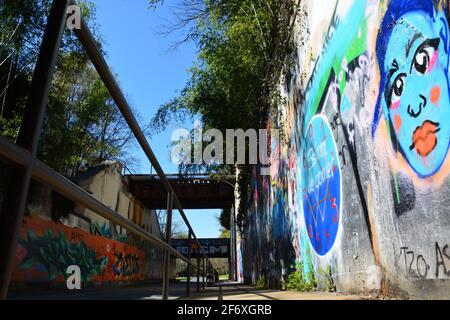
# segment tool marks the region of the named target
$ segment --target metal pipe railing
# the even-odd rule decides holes
[[[152,165],[160,179],[167,193],[174,193],[174,206],[180,213],[185,223],[189,230],[193,231],[193,230],[178,199],[172,187],[151,148],[122,92],[106,61],[101,53],[93,36],[83,18],[81,21],[81,28],[75,30],[75,32],[87,53],[91,61],[108,90],[108,91],[121,112],[128,125],[132,131],[136,139]],[[199,242],[194,232],[193,233],[194,241]],[[205,257],[207,256],[202,252]],[[76,3],[74,0],[72,3]]]
[[[0,266],[0,298],[5,300],[12,271],[13,256],[17,243],[19,230],[25,208],[25,204],[31,178],[47,185],[60,194],[77,203],[82,205],[117,225],[165,250],[166,254],[164,275],[163,292],[164,299],[168,298],[169,259],[172,255],[193,266],[192,262],[170,246],[170,233],[165,242],[131,222],[97,200],[85,191],[44,164],[36,158],[36,150],[54,71],[57,53],[60,45],[65,21],[67,16],[67,8],[69,3],[76,4],[75,0],[54,0],[42,44],[32,84],[32,88],[19,136],[17,145],[0,136],[0,156],[12,162],[16,167],[15,171],[18,179],[17,187],[11,188],[12,196],[5,203],[6,213],[1,215],[2,220],[1,226],[2,230],[13,229],[10,231],[1,233],[0,245],[6,252],[7,257],[5,263]],[[203,268],[200,268],[199,260],[196,268],[199,275],[201,269],[204,276],[209,273],[205,261],[211,266],[210,262],[195,234],[175,193],[143,133],[126,100],[97,45],[93,36],[84,20],[82,18],[81,29],[74,30],[94,66],[138,142],[157,173],[168,195],[168,211],[171,221],[171,212],[173,207],[177,208],[189,230],[189,233],[198,245],[198,251],[203,257]]]
[[[52,4],[35,69],[32,80],[31,87],[18,136],[17,144],[29,151],[32,158],[36,156],[39,139],[48,100],[49,93],[66,19],[69,0],[56,0]],[[31,179],[32,161],[25,167],[18,167],[13,170],[11,179],[14,183],[8,188],[3,206],[3,212],[0,216],[0,251],[3,258],[0,267],[0,299],[6,299],[12,272],[19,234],[25,209]]]
[[[173,202],[173,198],[174,194],[169,192],[168,197],[167,210],[166,231],[166,241],[169,247],[171,243],[172,231],[172,220]],[[164,267],[163,288],[163,299],[167,301],[169,294],[169,289],[170,281],[169,283],[170,263],[170,254],[167,250],[164,255],[164,264],[163,269]]]
[[[209,263],[207,256],[202,249],[200,244],[188,220],[179,200],[151,148],[134,115],[107,63],[100,51],[97,44],[84,19],[81,19],[81,29],[75,29],[76,34],[87,53],[91,61],[105,85],[108,91],[121,112],[128,125],[132,131],[136,139],[160,178],[161,182],[164,187],[166,192],[173,195],[173,206],[179,211],[181,216],[189,230],[192,231],[193,239],[198,243],[200,252]],[[76,0],[72,0],[72,4],[76,4]]]
[[[0,156],[5,159],[15,164],[23,167],[32,166],[32,177],[37,181],[48,186],[58,193],[96,213],[106,219],[136,235],[165,250],[169,250],[171,254],[184,261],[188,262],[187,258],[167,244],[167,243],[133,223],[99,201],[87,192],[47,166],[39,160],[34,159],[28,151],[14,144],[5,138],[0,136]]]

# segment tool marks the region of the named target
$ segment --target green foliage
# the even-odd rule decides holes
[[[221,130],[237,128],[248,129],[264,128],[270,111],[277,109],[276,101],[277,85],[288,55],[292,52],[291,32],[296,13],[296,4],[282,0],[257,1],[251,0],[231,0],[227,1],[213,0],[185,0],[186,12],[169,30],[180,28],[189,33],[188,39],[194,41],[199,48],[198,61],[190,70],[191,78],[179,96],[160,108],[153,121],[153,128],[163,129],[176,112],[200,117],[206,129],[213,128]],[[153,6],[161,1],[150,1]]]
[[[250,178],[251,180],[250,166],[246,165],[239,165],[239,173],[237,176],[237,192],[240,196],[239,201],[239,205],[236,216],[236,223],[240,231],[243,232],[246,227],[248,223],[248,210],[247,205],[250,198]]]
[[[27,255],[19,267],[23,270],[28,270],[41,263],[46,268],[50,280],[54,280],[61,275],[67,278],[66,270],[68,266],[77,265],[81,268],[82,281],[89,281],[91,277],[98,274],[101,275],[103,274],[108,262],[108,257],[104,256],[98,258],[94,249],[87,247],[85,243],[81,241],[75,243],[69,242],[64,234],[60,229],[56,236],[52,230],[47,230],[43,236],[37,236],[33,231],[28,231],[27,235],[27,239],[20,240],[20,244],[24,246],[27,251]]]
[[[17,137],[22,119],[22,114],[15,111],[12,111],[9,117],[9,119],[5,118],[4,117],[0,118],[0,126],[2,129],[2,135],[6,137],[8,137],[14,139]]]
[[[277,82],[286,57],[290,52],[288,28],[294,6],[283,1],[269,1],[263,2],[248,0],[237,0],[233,1],[192,1],[191,5],[196,5],[197,9],[181,19],[183,21],[197,21],[191,30],[190,37],[199,47],[198,61],[191,69],[191,78],[179,98],[162,107],[162,109],[185,110],[200,116],[207,127],[222,129],[231,128],[257,128],[264,124],[261,120],[262,111],[267,112],[273,98],[268,87]],[[161,113],[155,120],[156,125],[160,119]]]
[[[330,265],[328,265],[325,271],[320,268],[319,269],[319,274],[320,274],[325,277],[326,281],[326,288],[327,292],[336,292],[336,288],[334,280],[332,274],[332,270]]]
[[[60,56],[58,68],[55,74],[54,83],[51,93],[39,150],[40,158],[53,168],[67,176],[72,177],[87,167],[101,163],[107,160],[116,160],[128,167],[132,166],[132,160],[126,152],[126,147],[131,141],[132,136],[119,110],[111,98],[105,86],[95,71],[84,59],[85,57],[76,53],[69,54]]]
[[[116,160],[121,162],[128,168],[133,168],[134,160],[127,151],[131,140],[131,134],[101,80],[89,62],[87,55],[73,32],[66,28],[62,41],[50,94],[39,147],[39,158],[48,165],[71,179],[86,167],[98,164],[106,160]],[[52,0],[32,0],[14,1],[0,0],[0,134],[12,140],[17,138],[31,83],[33,71],[38,55]],[[80,1],[82,14],[96,37],[100,49],[102,45],[95,22],[95,5],[90,1]]]
[[[231,209],[223,209],[219,217],[219,221],[221,226],[226,230],[230,230]]]
[[[295,271],[288,275],[286,285],[287,290],[303,292],[307,292],[314,291],[317,286],[317,281],[315,277],[314,271],[309,272],[306,276],[304,273],[302,264],[300,263],[297,267]]]
[[[219,237],[220,238],[230,239],[231,237],[231,233],[229,229],[223,229],[222,228],[221,233]]]
[[[278,126],[277,115],[281,101],[278,86],[282,72],[289,65],[288,61],[294,47],[292,40],[293,28],[299,8],[299,1],[271,0],[260,1],[252,0],[183,0],[177,12],[178,21],[167,27],[167,32],[181,30],[188,36],[180,42],[193,41],[198,47],[198,60],[190,69],[191,77],[179,96],[161,107],[152,121],[152,130],[157,131],[164,130],[170,122],[179,117],[200,117],[205,130],[215,128],[225,133],[226,129],[255,129],[266,128],[270,119],[276,119],[271,122]],[[245,226],[247,210],[250,168],[242,166],[237,180],[237,189],[241,196],[237,221],[240,227]],[[228,166],[181,166],[180,171],[184,173],[236,171]],[[160,0],[148,0],[152,8],[164,2]]]
[[[260,276],[257,281],[256,284],[257,287],[259,288],[263,288],[263,289],[267,287],[266,282],[264,277]]]

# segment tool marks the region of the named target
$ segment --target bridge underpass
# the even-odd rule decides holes
[[[227,177],[223,176],[216,178],[204,174],[186,175],[171,174],[166,176],[184,209],[198,210],[217,209],[232,209],[235,201],[235,177],[231,176]],[[171,239],[172,247],[188,259],[194,259],[201,258],[200,253],[202,251],[206,253],[209,258],[220,258],[228,260],[228,266],[229,274],[234,274],[235,268],[231,254],[236,252],[235,248],[231,249],[232,243],[231,239],[198,239],[202,250],[199,251],[199,247],[197,243],[189,243],[189,239]],[[131,193],[143,204],[149,209],[160,210],[166,210],[166,197],[162,187],[162,182],[158,175],[126,175],[125,180]],[[234,240],[232,245],[236,246]]]
[[[235,201],[235,176],[222,176],[218,178],[203,174],[190,175],[170,174],[166,176],[178,198],[182,207],[187,210],[195,210],[206,211],[209,209],[232,209]],[[236,252],[235,247],[236,243],[230,239],[198,239],[198,243],[191,241],[187,238],[183,239],[177,238],[171,240],[171,244],[174,249],[194,264],[199,263],[202,256],[202,252],[206,254],[209,259],[227,259],[229,275],[233,275],[236,268],[234,264],[236,260],[231,257]],[[158,210],[165,210],[167,205],[166,195],[163,191],[161,179],[158,175],[144,175],[134,174],[125,176],[125,180],[130,192],[143,204],[149,209]],[[182,275],[189,287],[190,282],[198,289],[203,280],[200,274],[190,276],[189,265]],[[173,255],[172,259],[177,259]]]

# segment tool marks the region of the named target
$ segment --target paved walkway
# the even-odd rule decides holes
[[[340,294],[336,293],[316,292],[306,292],[308,293],[275,290],[261,289],[254,287],[231,282],[229,283],[225,283],[206,288],[204,292],[195,295],[189,298],[183,298],[187,300],[363,300],[368,298],[359,296]]]
[[[141,284],[136,286],[110,287],[102,287],[71,291],[67,290],[34,290],[11,292],[8,296],[8,300],[162,300],[162,284]],[[172,300],[183,299],[186,295],[186,285],[182,283],[171,283],[169,299]],[[193,288],[195,288],[197,284],[192,284]]]
[[[198,294],[196,291],[196,283],[191,283],[191,298],[186,298],[186,283],[171,283],[170,288],[170,300],[278,300],[359,300],[366,299],[365,297],[332,293],[318,292],[305,293],[275,290],[260,289],[255,287],[232,282],[224,282],[207,287]],[[13,292],[8,295],[8,299],[15,300],[119,300],[161,300],[161,284],[146,285],[142,284],[137,286],[127,287],[96,288],[84,289],[79,291],[57,290],[34,290],[17,292]]]

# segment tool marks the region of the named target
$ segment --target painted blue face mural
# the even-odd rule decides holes
[[[447,20],[443,12],[437,12],[431,0],[392,0],[389,6],[381,25],[377,41],[377,56],[381,75],[380,86],[380,94],[375,112],[375,118],[373,128],[373,135],[383,112],[389,124],[390,133],[394,147],[400,151],[419,177],[428,177],[434,175],[440,169],[446,158],[450,143],[450,98],[449,75],[448,71],[449,63],[449,49],[448,38],[449,30]]]

